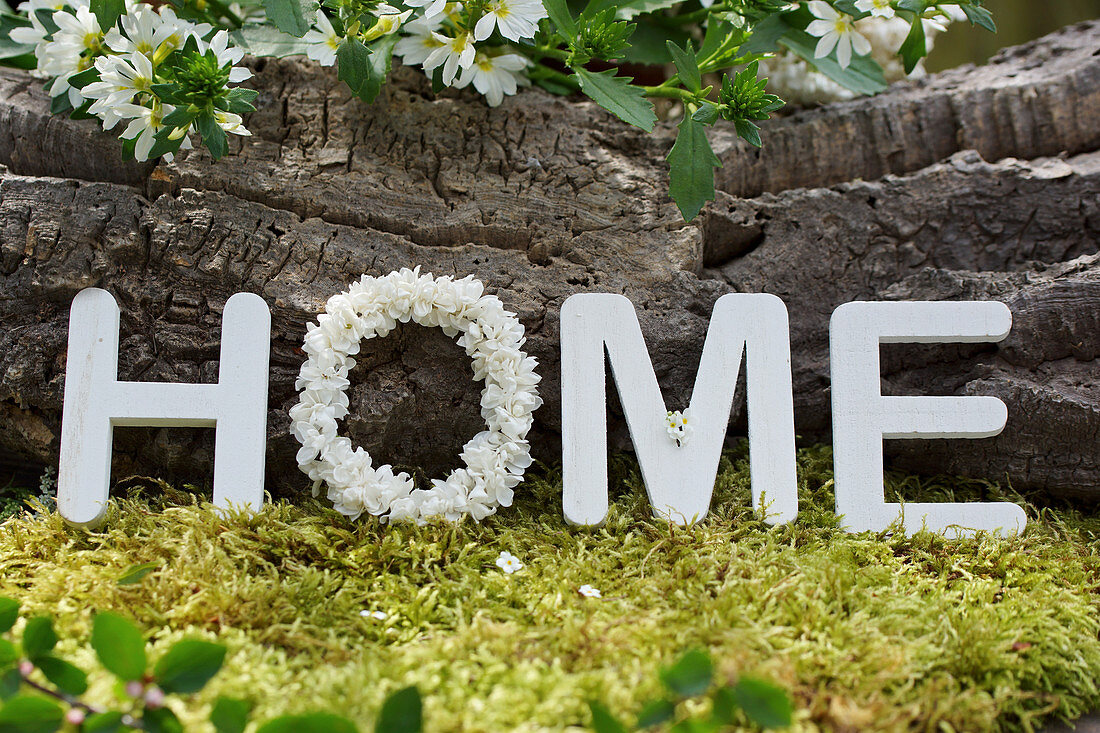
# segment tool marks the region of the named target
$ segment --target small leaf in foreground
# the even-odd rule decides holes
[[[212,710],[210,720],[218,733],[243,733],[246,727],[251,706],[247,701],[225,697],[219,697]]]
[[[24,654],[32,660],[51,651],[58,641],[51,619],[47,617],[36,617],[29,620],[24,630],[22,642]]]
[[[0,597],[0,633],[9,631],[14,625],[18,618],[20,605],[17,601],[7,597]]]
[[[186,639],[176,643],[155,665],[154,676],[158,684],[166,693],[187,694],[198,692],[220,669],[224,661],[226,649],[223,645],[199,640]]]
[[[712,663],[709,656],[704,651],[696,649],[687,652],[676,662],[671,666],[662,670],[660,674],[661,680],[669,690],[683,697],[690,697],[702,694],[709,688],[712,680],[713,670]]]
[[[639,729],[649,728],[669,721],[675,716],[675,705],[672,701],[662,699],[652,701],[644,705],[638,715],[636,726]]]
[[[42,697],[26,695],[19,695],[8,700],[0,711],[0,731],[7,733],[52,733],[60,728],[65,712],[57,703]]]
[[[588,703],[592,717],[592,728],[598,733],[626,733],[626,728],[610,711],[607,707],[598,702],[589,700]]]
[[[87,690],[87,675],[81,670],[72,664],[66,661],[51,655],[44,655],[35,660],[36,665],[50,682],[63,692],[75,696],[84,694]]]
[[[422,703],[419,691],[414,685],[397,691],[388,696],[384,702],[375,726],[376,733],[419,733],[422,729]]]
[[[91,643],[101,664],[109,671],[124,681],[136,680],[144,675],[147,665],[144,639],[137,627],[123,617],[107,612],[103,612],[96,615],[93,620]]]
[[[740,679],[732,688],[733,697],[751,721],[762,727],[769,728],[787,727],[791,724],[792,704],[788,695],[783,689],[772,683],[749,677]]]
[[[82,725],[82,733],[115,733],[122,730],[122,713],[117,711],[108,711],[110,712],[96,713],[88,716]]]
[[[181,722],[169,708],[163,707],[161,708],[146,708],[143,719],[145,729],[151,733],[183,733],[183,727]]]

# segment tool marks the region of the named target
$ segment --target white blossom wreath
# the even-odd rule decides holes
[[[355,520],[365,512],[388,521],[411,519],[420,523],[437,516],[455,522],[467,513],[477,521],[512,503],[513,489],[532,462],[526,436],[532,424],[532,412],[543,403],[535,388],[541,377],[534,372],[538,361],[520,350],[525,341],[523,326],[495,295],[483,295],[483,284],[471,276],[458,280],[419,273],[419,266],[379,277],[364,276],[346,291],[330,298],[316,322],[308,327],[303,346],[307,356],[295,385],[301,393],[299,403],[290,409],[291,431],[303,447],[297,453],[298,466],[313,480],[315,495],[323,481],[335,509]],[[337,433],[337,421],[348,414],[347,380],[362,339],[386,336],[399,323],[412,321],[424,326],[438,326],[472,357],[474,378],[486,382],[481,397],[481,413],[488,427],[465,444],[461,457],[465,464],[443,480],[433,479],[431,489],[416,489],[408,473],[394,473],[391,464],[374,467],[368,453]]]

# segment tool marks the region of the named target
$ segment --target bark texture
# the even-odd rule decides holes
[[[160,166],[122,163],[116,141],[93,124],[50,117],[40,85],[23,72],[0,71],[0,303],[6,329],[0,338],[0,453],[10,461],[56,461],[69,304],[78,289],[95,285],[112,291],[123,310],[120,378],[195,381],[216,379],[220,312],[228,295],[242,290],[260,293],[274,310],[268,473],[273,488],[302,488],[287,427],[305,325],[329,297],[358,276],[418,265],[437,274],[475,274],[523,320],[544,378],[533,444],[548,459],[559,447],[558,311],[566,297],[581,291],[622,292],[634,301],[669,407],[687,404],[712,303],[727,292],[760,291],[781,295],[790,310],[798,432],[811,439],[828,435],[828,317],[838,304],[855,299],[1001,299],[1011,306],[1016,324],[1007,342],[979,347],[899,347],[884,351],[884,389],[891,393],[994,394],[1008,402],[1011,422],[1003,435],[989,440],[925,442],[892,446],[906,468],[1009,478],[1017,485],[1069,496],[1094,495],[1100,483],[1100,258],[1100,24],[1090,22],[1004,53],[986,67],[959,70],[893,88],[881,96],[794,114],[768,124],[762,153],[717,130],[712,143],[723,161],[719,199],[691,224],[683,223],[668,197],[664,161],[675,130],[645,136],[589,104],[528,91],[492,110],[467,95],[432,96],[424,78],[402,69],[373,106],[352,98],[331,72],[294,60],[255,62],[258,109],[232,155],[215,165],[203,151]],[[380,460],[437,473],[456,462],[460,445],[480,428],[478,392],[464,354],[441,333],[407,325],[359,356],[345,431]],[[208,477],[212,443],[206,431],[128,429],[117,433],[116,477],[142,471],[197,482]],[[612,423],[622,445],[622,421]]]

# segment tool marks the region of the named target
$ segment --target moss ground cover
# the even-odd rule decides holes
[[[369,726],[387,692],[415,683],[424,694],[427,731],[559,730],[588,723],[587,698],[599,699],[625,718],[659,694],[658,668],[692,647],[709,650],[722,677],[754,674],[789,689],[797,707],[795,729],[1031,729],[1053,716],[1071,718],[1100,706],[1100,562],[1096,540],[1100,519],[1070,507],[1039,506],[991,482],[891,476],[888,491],[908,500],[1009,498],[1026,504],[1031,525],[1022,538],[947,541],[930,535],[846,535],[832,513],[831,456],[825,447],[799,451],[801,515],[794,525],[771,528],[751,512],[745,454],[733,451],[723,459],[711,515],[695,528],[673,527],[651,518],[635,465],[625,459],[614,460],[615,498],[607,524],[597,529],[571,528],[561,519],[559,478],[552,468],[532,472],[513,508],[480,524],[411,526],[352,523],[316,501],[276,502],[257,515],[221,517],[190,492],[158,491],[117,500],[100,532],[69,529],[54,512],[17,513],[0,526],[0,593],[19,599],[28,614],[54,614],[63,641],[59,651],[87,669],[98,669],[88,642],[92,610],[112,610],[133,618],[161,650],[185,635],[218,640],[230,646],[226,667],[180,717],[199,722],[218,693],[254,700],[258,722],[285,712],[331,709]],[[152,562],[159,568],[134,585],[116,583],[128,566]],[[91,703],[114,694],[106,673],[92,678]],[[494,562],[505,549],[526,565],[508,576]],[[588,583],[604,597],[583,598],[577,588]]]

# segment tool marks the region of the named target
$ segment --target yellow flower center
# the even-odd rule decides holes
[[[846,33],[848,30],[848,24],[846,20],[842,18],[838,18],[835,22],[834,28],[837,33],[842,34]]]

